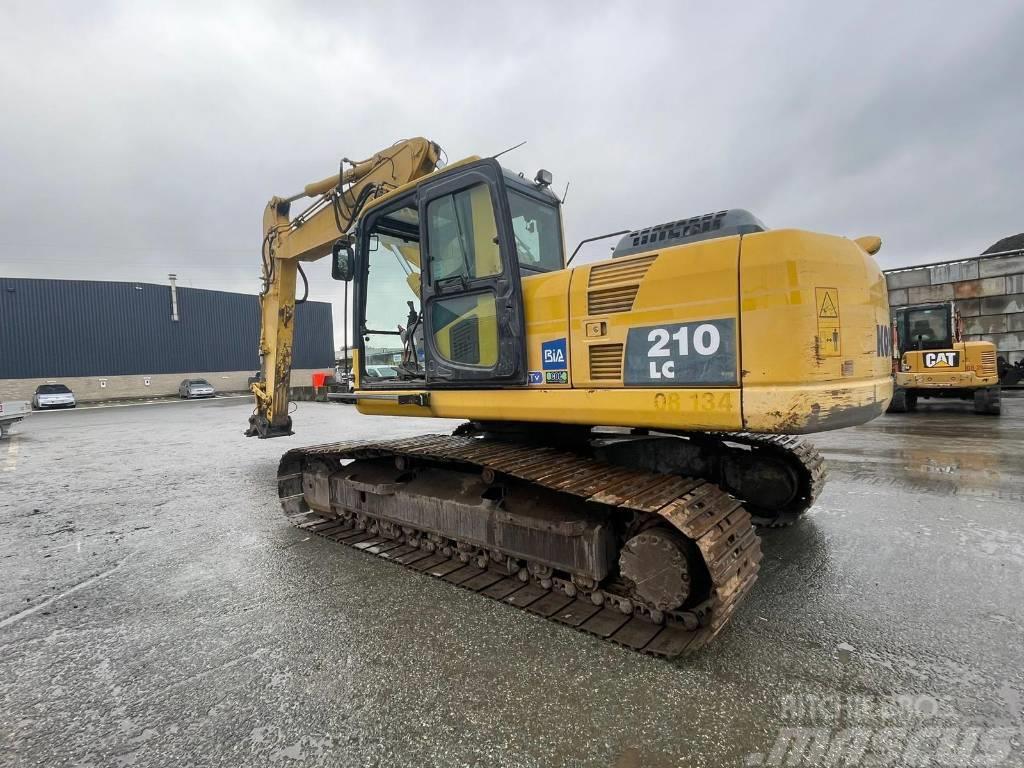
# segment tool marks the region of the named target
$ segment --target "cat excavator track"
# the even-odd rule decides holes
[[[737,499],[706,480],[618,465],[576,451],[455,434],[418,436],[406,439],[340,443],[290,450],[281,460],[277,481],[284,513],[302,529],[436,577],[513,606],[641,652],[672,658],[701,648],[722,630],[755,582],[762,554],[749,514]]]

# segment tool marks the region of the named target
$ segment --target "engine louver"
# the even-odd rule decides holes
[[[631,311],[639,286],[634,285],[588,292],[588,312],[592,315]]]
[[[588,286],[588,313],[592,315],[631,311],[641,282],[651,265],[657,259],[657,253],[623,262],[613,262],[594,266],[590,272]]]
[[[997,371],[997,354],[993,351],[985,351],[981,353],[981,371],[983,375],[995,375]]]
[[[592,380],[606,381],[611,380],[620,380],[622,376],[622,366],[623,344],[608,344],[606,345],[593,345],[589,347],[590,376]]]

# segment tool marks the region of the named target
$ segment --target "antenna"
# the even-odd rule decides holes
[[[568,191],[570,184],[571,183],[567,181],[567,183],[564,191],[560,201],[561,204],[564,204]]]
[[[526,144],[528,142],[525,140],[520,143],[506,149],[492,156],[492,159],[496,159],[502,155],[512,151]]]

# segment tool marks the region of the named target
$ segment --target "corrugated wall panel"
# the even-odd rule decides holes
[[[255,370],[258,366],[258,296],[178,287],[179,322],[171,321],[170,286],[140,283],[0,278],[0,379],[35,378]],[[297,368],[319,368],[333,365],[333,321],[331,304],[309,301],[297,307],[293,365]]]

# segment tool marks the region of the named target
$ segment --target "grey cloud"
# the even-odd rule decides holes
[[[451,158],[492,153],[525,139],[530,143],[502,160],[530,174],[542,166],[554,171],[557,190],[572,181],[565,213],[567,240],[732,206],[749,207],[771,226],[794,226],[855,236],[871,232],[883,236],[882,264],[889,266],[976,254],[1000,237],[1022,230],[1024,83],[1024,10],[1017,2],[899,4],[764,3],[750,4],[517,3],[498,11],[483,3],[264,4],[8,3],[0,33],[0,96],[6,113],[0,131],[4,183],[0,188],[0,259],[3,274],[159,281],[171,270],[192,286],[254,291],[257,283],[260,218],[265,200],[332,172],[341,156],[365,156],[403,136],[426,135],[442,144]],[[324,264],[311,268],[313,298],[338,299]]]

